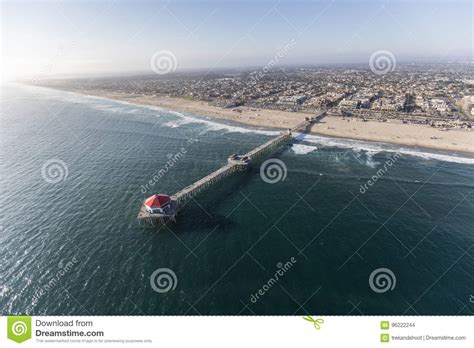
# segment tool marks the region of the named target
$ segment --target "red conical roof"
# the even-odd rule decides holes
[[[165,206],[170,203],[171,200],[169,196],[164,194],[156,194],[146,199],[145,202],[146,205],[151,208],[160,208]]]

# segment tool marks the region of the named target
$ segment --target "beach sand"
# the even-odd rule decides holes
[[[355,118],[351,119],[334,116],[327,116],[319,123],[312,126],[311,133],[329,136],[388,143],[467,153],[474,153],[474,131],[456,129],[445,131],[425,125],[404,124],[400,121],[382,122],[370,121],[364,122]],[[290,128],[313,114],[298,112],[292,112],[244,107],[229,109],[211,106],[204,102],[195,101],[179,98],[136,95],[118,92],[111,92],[100,90],[70,90],[74,92],[132,103],[166,108],[180,112],[188,112],[198,115],[230,120],[258,127],[285,128]]]

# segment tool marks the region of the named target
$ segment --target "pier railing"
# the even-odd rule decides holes
[[[172,200],[177,201],[178,209],[200,192],[206,189],[211,185],[233,173],[239,168],[236,164],[228,164],[215,171],[192,184],[188,186],[176,193],[172,196]]]

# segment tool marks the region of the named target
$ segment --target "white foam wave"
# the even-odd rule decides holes
[[[162,126],[172,128],[178,128],[179,126],[179,122],[174,121],[171,121],[167,122],[163,124],[162,125]]]
[[[178,120],[172,120],[161,125],[172,128],[177,128],[183,125],[195,123],[205,125],[208,131],[226,131],[230,133],[251,133],[270,136],[275,136],[279,134],[279,131],[264,130],[264,129],[247,128],[243,126],[236,126],[188,115],[172,110],[156,106],[138,104],[120,100],[116,100],[97,96],[85,95],[67,91],[62,91],[40,87],[32,87],[42,89],[55,99],[59,99],[64,101],[78,103],[86,103],[90,105],[90,101],[94,101],[93,107],[104,110],[115,112],[121,111],[131,113],[138,113],[138,111],[143,109],[155,111],[159,111],[161,113],[154,116],[161,117],[163,113],[170,114],[179,118]],[[131,107],[130,109],[119,109],[118,105],[123,105]]]
[[[172,110],[150,105],[143,105],[125,101],[110,99],[98,96],[84,95],[73,92],[52,89],[43,87],[31,86],[25,86],[25,88],[30,88],[50,98],[69,102],[86,104],[105,111],[115,112],[138,113],[139,110],[144,110],[160,111],[155,117],[162,117],[163,113],[175,116],[179,118],[178,120],[172,120],[161,125],[172,128],[177,128],[183,125],[195,123],[206,126],[206,131],[225,131],[231,133],[251,133],[270,136],[276,136],[281,132],[269,130],[247,127],[236,125],[231,125],[214,121],[210,119],[205,119],[188,115]],[[127,105],[129,109],[120,108],[120,105]]]
[[[293,144],[291,148],[292,151],[297,155],[304,155],[314,151],[318,149],[316,146],[312,146],[301,144]]]
[[[177,128],[183,125],[187,124],[196,123],[194,120],[187,118],[178,118],[173,120],[172,120],[165,123],[161,124],[161,126],[166,127],[173,128]],[[157,117],[160,117],[162,115],[157,115]]]
[[[366,154],[366,165],[372,168],[374,168],[380,163],[374,160],[373,157],[377,152],[369,151],[367,151]]]
[[[334,147],[352,149],[356,152],[365,151],[368,157],[367,164],[376,166],[376,162],[371,163],[369,157],[371,158],[374,154],[382,152],[397,152],[406,155],[419,157],[428,160],[434,160],[465,164],[474,164],[474,158],[464,157],[446,154],[432,152],[428,152],[421,150],[412,149],[389,144],[374,143],[365,141],[337,138],[332,138],[307,134],[296,134],[296,139],[300,141],[316,144],[327,147]]]
[[[474,158],[462,157],[450,155],[432,153],[424,152],[413,150],[404,149],[398,152],[408,155],[420,157],[429,160],[433,159],[441,161],[457,163],[466,164],[474,164]]]
[[[278,131],[267,130],[242,127],[244,126],[231,125],[214,121],[213,120],[194,117],[170,110],[163,110],[174,115],[180,119],[170,121],[161,125],[166,127],[175,128],[183,125],[190,124],[194,123],[203,125],[206,127],[206,131],[225,131],[231,133],[251,133],[264,135],[271,136],[275,136],[281,133]]]

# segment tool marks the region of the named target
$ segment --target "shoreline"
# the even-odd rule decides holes
[[[348,139],[407,146],[411,147],[459,153],[470,156],[474,155],[474,132],[466,130],[456,129],[445,131],[424,125],[410,124],[404,124],[400,121],[384,122],[368,121],[364,122],[355,118],[344,118],[336,116],[327,116],[313,126],[309,134]],[[111,92],[100,90],[59,89],[88,96],[116,100],[133,104],[158,107],[181,112],[187,112],[197,115],[235,122],[245,125],[267,128],[280,129],[290,128],[300,122],[306,117],[311,117],[313,113],[294,112],[246,107],[245,106],[231,109],[225,109],[209,105],[205,102],[196,101],[179,98],[157,96],[137,95],[121,92]]]

